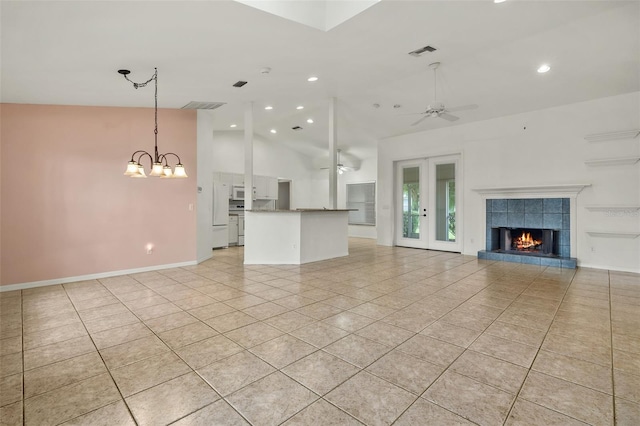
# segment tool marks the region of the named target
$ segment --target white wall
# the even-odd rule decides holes
[[[377,180],[377,168],[378,164],[377,157],[373,157],[362,159],[358,170],[346,172],[338,176],[338,201],[337,206],[340,210],[346,208],[346,183],[353,183],[371,182]],[[312,190],[314,194],[312,207],[320,208],[329,206],[329,193],[328,170],[320,170],[313,173]],[[376,226],[349,225],[348,235],[352,237],[370,238],[374,239],[377,238],[377,230]]]
[[[294,151],[255,135],[254,140],[253,169],[255,175],[262,175],[291,180],[291,209],[302,208],[311,206],[311,178],[312,168],[310,159]],[[206,154],[211,166],[209,172],[244,173],[244,136],[243,131],[219,131],[215,132],[210,130],[210,117],[211,112],[205,112],[202,116],[198,114],[198,143],[208,145],[212,148]]]
[[[640,232],[640,217],[635,212],[616,217],[602,212],[591,212],[584,206],[597,205],[640,205],[640,162],[630,166],[602,167],[588,167],[583,161],[591,159],[636,156],[640,154],[640,138],[594,143],[590,143],[583,138],[590,134],[640,129],[640,92],[558,107],[391,138],[380,141],[378,147],[378,243],[384,245],[394,244],[393,163],[398,160],[461,153],[464,187],[463,254],[474,255],[484,247],[482,212],[485,208],[480,195],[473,191],[474,188],[584,183],[593,185],[581,192],[577,199],[577,256],[580,266],[640,272],[640,237],[633,239],[591,237],[587,234],[587,230],[626,231]]]

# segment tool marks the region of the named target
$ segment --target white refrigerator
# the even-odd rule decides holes
[[[213,248],[228,247],[229,243],[228,229],[229,217],[229,190],[227,184],[219,182],[214,182],[213,187],[213,219],[212,223],[213,241]]]

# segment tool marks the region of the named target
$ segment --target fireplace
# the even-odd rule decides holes
[[[576,258],[571,258],[571,239],[570,200],[566,198],[510,198],[506,199],[486,199],[486,250],[479,251],[478,257],[482,259],[507,261],[545,266],[553,266],[575,268],[577,264]]]
[[[495,233],[495,245],[492,251],[525,255],[531,255],[556,257],[560,255],[559,238],[559,230],[531,228],[518,228],[498,227],[492,229],[492,233]]]

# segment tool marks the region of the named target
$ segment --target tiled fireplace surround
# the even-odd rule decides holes
[[[571,257],[571,204],[569,198],[532,198],[522,199],[516,198],[506,199],[486,199],[486,250],[478,253],[478,258],[531,264],[569,268],[576,268],[577,260]],[[560,257],[544,257],[492,252],[491,250],[494,246],[496,233],[491,230],[496,227],[554,229],[559,231],[560,245]]]

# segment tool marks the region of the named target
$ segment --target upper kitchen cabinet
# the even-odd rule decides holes
[[[254,175],[255,192],[256,190],[255,198],[265,200],[277,200],[278,196],[278,179],[273,177],[261,176]]]
[[[239,174],[235,173],[234,175],[233,173],[233,180],[232,185],[235,186],[244,186],[244,174]]]
[[[254,175],[253,180],[255,191],[254,199],[265,200],[278,200],[278,179],[274,177],[262,176]],[[214,172],[213,177],[213,181],[225,183],[229,189],[229,198],[233,200],[233,187],[244,187],[244,174],[232,173]]]

